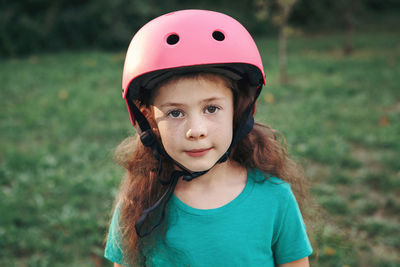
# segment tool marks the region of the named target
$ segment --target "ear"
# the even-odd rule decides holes
[[[144,116],[148,119],[148,117],[152,114],[151,111],[151,107],[141,107],[140,110]]]
[[[157,127],[156,122],[154,118],[154,110],[153,106],[146,107],[144,106],[140,108],[140,110],[146,118],[148,121],[151,127],[153,132],[158,136],[159,131]]]

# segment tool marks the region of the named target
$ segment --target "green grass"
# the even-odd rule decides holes
[[[113,200],[124,172],[113,163],[112,149],[125,137],[133,133],[125,105],[121,98],[120,84],[124,54],[88,51],[37,55],[26,58],[3,60],[0,66],[1,95],[0,152],[0,266],[111,266],[102,258],[103,244]],[[289,84],[281,85],[279,81],[276,39],[258,39],[267,75],[267,86],[260,97],[256,117],[282,132],[286,138],[290,154],[303,165],[312,185],[312,193],[324,211],[322,226],[312,236],[315,253],[310,259],[314,266],[399,266],[400,244],[399,218],[400,206],[400,89],[400,37],[389,33],[370,33],[355,36],[355,54],[345,57],[340,50],[344,40],[342,35],[296,37],[289,41]]]

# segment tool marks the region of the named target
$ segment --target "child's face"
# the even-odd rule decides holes
[[[226,152],[230,145],[233,133],[233,95],[223,79],[216,76],[211,79],[206,77],[194,78],[185,78],[168,82],[160,87],[153,101],[154,111],[154,116],[156,121],[163,145],[167,153],[175,160],[191,171],[202,171],[211,168],[222,155]]]

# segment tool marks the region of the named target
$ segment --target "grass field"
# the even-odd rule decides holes
[[[104,241],[112,205],[123,171],[113,163],[113,149],[125,137],[134,133],[121,97],[120,83],[124,53],[89,51],[36,55],[26,58],[2,60],[0,67],[0,135],[0,266],[112,266],[102,258]],[[260,97],[256,118],[281,131],[287,140],[289,153],[302,164],[311,182],[313,195],[321,207],[322,225],[311,235],[315,251],[311,258],[312,266],[400,266],[400,86],[400,36],[388,33],[370,33],[356,35],[354,55],[343,56],[341,49],[345,37],[341,35],[292,37],[289,46],[289,85],[278,84],[277,48],[275,39],[257,39],[266,71],[268,84]]]

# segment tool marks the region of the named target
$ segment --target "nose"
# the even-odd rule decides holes
[[[190,140],[195,140],[205,138],[207,135],[207,129],[206,124],[200,115],[199,117],[191,117],[191,118],[187,120],[187,127],[186,134],[186,138]]]

